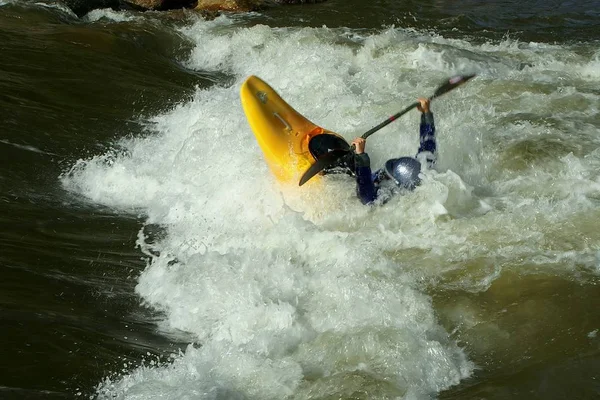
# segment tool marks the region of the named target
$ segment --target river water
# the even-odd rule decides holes
[[[386,1],[332,0],[314,5],[276,7],[257,13],[225,15],[209,21],[192,12],[140,13],[97,10],[80,19],[53,1],[0,0],[0,234],[1,398],[198,399],[588,399],[600,397],[600,227],[600,5],[598,1]],[[240,106],[239,89],[246,76],[258,75],[307,118],[351,140],[422,96],[429,96],[444,79],[462,73],[477,73],[475,80],[434,101],[440,162],[416,191],[377,207],[363,207],[354,195],[354,183],[350,177],[327,176],[318,189],[279,186],[271,176]],[[415,110],[368,138],[368,151],[375,166],[394,156],[415,154],[419,116]]]

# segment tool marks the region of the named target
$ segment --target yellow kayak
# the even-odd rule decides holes
[[[297,185],[304,172],[314,163],[316,158],[328,151],[341,148],[348,149],[349,145],[342,137],[335,133],[318,126],[300,114],[281,98],[272,87],[256,76],[249,76],[242,85],[240,91],[241,101],[246,117],[262,151],[270,169],[278,181],[285,184],[293,183]]]

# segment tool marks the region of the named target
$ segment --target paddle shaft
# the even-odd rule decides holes
[[[465,76],[458,76],[451,78],[445,83],[442,86],[438,87],[434,94],[429,98],[430,101],[450,91],[464,83],[476,75],[467,75]],[[420,102],[415,102],[403,110],[393,115],[378,125],[366,132],[361,136],[363,139],[367,139],[371,135],[382,128],[386,126],[408,112],[415,108],[419,106]]]
[[[387,119],[378,125],[372,128],[361,136],[363,139],[367,139],[372,134],[386,126],[400,117],[418,106],[421,103],[415,102],[403,110],[391,116]]]

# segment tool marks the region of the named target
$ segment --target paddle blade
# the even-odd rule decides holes
[[[317,159],[315,163],[310,166],[301,178],[299,182],[300,187],[317,174],[327,168],[333,166],[339,162],[343,158],[349,154],[349,150],[334,150],[327,153],[318,159]]]
[[[475,73],[471,75],[460,75],[452,77],[443,84],[436,90],[434,94],[430,99],[438,97],[450,91],[463,84],[474,77],[475,77]]]

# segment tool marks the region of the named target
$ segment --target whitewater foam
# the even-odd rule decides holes
[[[596,250],[583,247],[575,251],[555,233],[569,217],[593,209],[599,189],[597,152],[564,155],[517,169],[500,168],[507,147],[550,134],[565,139],[562,129],[514,117],[515,102],[521,111],[540,109],[540,100],[552,111],[553,101],[566,95],[542,85],[557,74],[569,77],[571,65],[588,66],[595,61],[569,57],[569,48],[507,42],[479,45],[393,28],[369,36],[355,35],[349,42],[347,29],[245,27],[223,15],[212,22],[200,20],[181,31],[197,44],[187,63],[188,68],[229,73],[233,77],[229,83],[197,90],[192,100],[152,119],[153,135],[120,141],[118,151],[78,162],[62,179],[65,187],[105,205],[146,215],[148,224],[165,226],[165,237],[150,245],[141,230],[139,245],[153,255],[135,290],[147,305],[165,312],[168,327],[192,333],[195,342],[166,366],[144,366],[98,386],[101,398],[178,398],[192,394],[200,398],[310,398],[310,393],[341,393],[359,384],[369,387],[390,383],[389,393],[408,398],[428,398],[469,376],[474,366],[438,322],[430,297],[423,292],[422,282],[435,281],[441,274],[463,269],[468,260],[483,260],[477,271],[465,271],[453,285],[472,292],[485,291],[502,272],[508,257],[527,260],[522,264],[563,264],[567,260],[594,268]],[[444,78],[464,70],[479,72],[479,78],[434,103],[440,154],[438,171],[427,171],[423,185],[408,195],[396,197],[380,208],[363,207],[354,196],[354,183],[350,177],[329,177],[319,192],[278,186],[269,173],[240,107],[238,89],[247,75],[260,75],[306,117],[351,139],[436,87]],[[381,165],[388,157],[415,154],[418,137],[418,115],[415,111],[369,138],[368,148],[374,165]],[[523,58],[532,58],[526,73],[513,67]],[[545,239],[553,246],[543,257],[537,245]],[[589,97],[586,113],[597,107],[598,97]],[[509,94],[524,88],[532,93],[516,98]],[[495,82],[504,80],[510,84],[504,89],[494,88]],[[579,111],[564,110],[561,122]],[[576,74],[593,82],[595,74]],[[590,123],[582,132],[589,135],[594,128]]]

